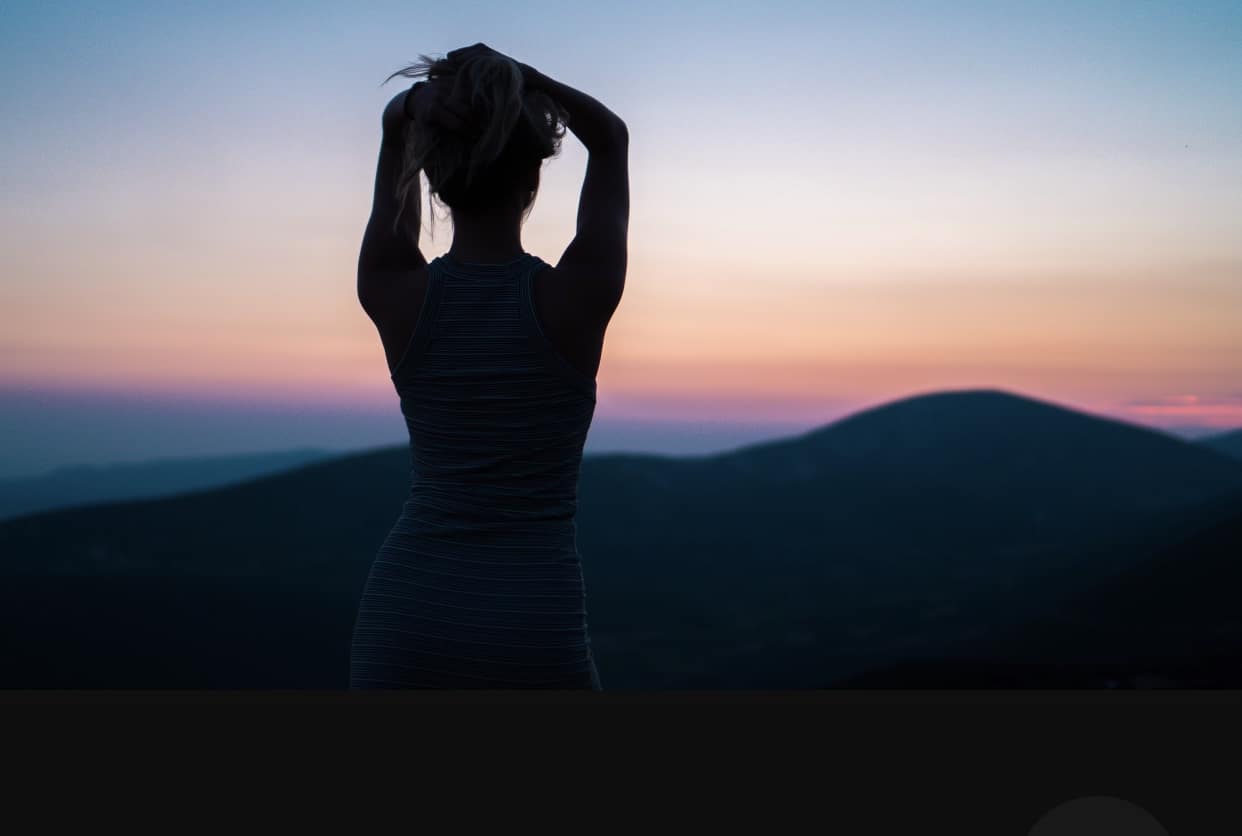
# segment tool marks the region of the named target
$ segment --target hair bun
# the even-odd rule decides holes
[[[433,59],[421,54],[420,61],[392,74],[435,81],[442,78],[453,85],[451,95],[469,106],[471,130],[455,132],[431,128],[408,131],[403,170],[397,185],[397,197],[404,215],[412,195],[415,208],[420,203],[419,172],[426,173],[430,193],[453,209],[505,199],[514,192],[527,187],[531,168],[558,154],[567,124],[567,116],[548,94],[526,87],[521,66],[509,57],[494,53],[484,53],[457,60]]]

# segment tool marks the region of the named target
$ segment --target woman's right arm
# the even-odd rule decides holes
[[[593,97],[549,77],[530,66],[519,62],[526,86],[531,89],[541,90],[553,98],[567,112],[569,129],[581,140],[590,153],[599,150],[605,151],[618,144],[625,145],[628,139],[628,129],[622,119]]]
[[[606,327],[623,294],[626,270],[629,205],[628,158],[628,129],[623,120],[591,96],[550,78],[526,64],[520,64],[528,87],[545,92],[566,111],[569,130],[581,140],[589,155],[577,213],[576,234],[556,266],[558,270],[582,277],[572,284],[580,294],[579,309],[587,312],[599,327]]]

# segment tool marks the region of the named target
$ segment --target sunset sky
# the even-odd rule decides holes
[[[382,108],[404,82],[379,83],[407,61],[481,41],[599,98],[628,122],[631,138],[631,226],[627,290],[607,336],[591,448],[661,446],[624,428],[680,426],[682,444],[695,427],[807,428],[887,400],[939,389],[993,387],[1161,428],[1242,427],[1242,4],[1237,2],[845,3],[767,2],[5,3],[0,47],[0,477],[61,464],[316,445],[344,449],[403,440],[403,428],[377,333],[356,302],[354,265],[371,198]],[[572,135],[544,170],[540,195],[524,231],[524,247],[554,264],[571,237],[586,151]],[[428,259],[449,249],[452,226],[439,222],[422,244]]]

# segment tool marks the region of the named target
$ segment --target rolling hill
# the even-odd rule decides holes
[[[327,451],[312,449],[298,449],[278,452],[207,457],[167,459],[100,466],[77,466],[60,468],[41,476],[0,480],[0,520],[39,511],[129,499],[150,498],[226,485],[291,468],[333,455]]]
[[[1005,632],[972,649],[971,655],[900,664],[856,677],[850,684],[855,687],[954,688],[1014,687],[1103,688],[1130,687],[1242,687],[1242,609],[1238,605],[1238,591],[1242,586],[1242,499],[1241,495],[1214,504],[1189,531],[1153,532],[1153,538],[1135,546],[1133,564],[1048,608],[1019,628]]]
[[[582,469],[578,526],[592,634],[605,687],[819,687],[910,660],[933,659],[1027,625],[1040,614],[1143,562],[1142,543],[1207,526],[1242,488],[1242,464],[1196,444],[997,390],[928,394],[887,404],[798,436],[700,458],[621,454],[586,456]],[[393,447],[316,463],[235,486],[148,502],[125,502],[30,516],[0,524],[0,573],[4,573],[0,635],[23,660],[0,671],[0,684],[65,683],[99,687],[342,687],[354,608],[369,563],[399,511],[408,486],[410,459],[405,447]]]

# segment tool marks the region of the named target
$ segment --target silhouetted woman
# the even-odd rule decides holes
[[[358,298],[379,332],[410,437],[411,488],[401,513],[373,562],[359,605],[352,641],[350,688],[601,688],[587,630],[585,589],[576,538],[577,490],[584,444],[594,412],[596,382],[606,328],[622,296],[626,269],[629,202],[627,125],[600,102],[480,43],[408,66],[389,77],[425,78],[391,100],[385,111],[372,210],[358,264]],[[523,248],[519,234],[538,190],[542,161],[557,154],[567,126],[589,151],[574,237],[554,267]],[[420,252],[420,172],[452,216],[453,240],[448,253],[427,262]]]

